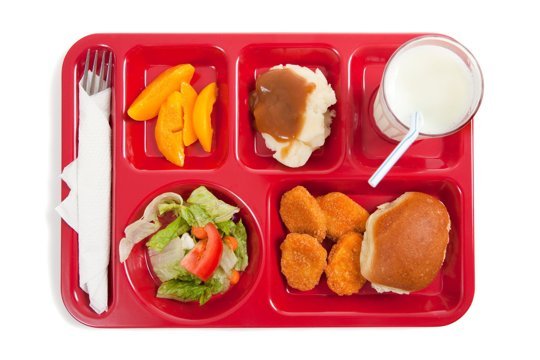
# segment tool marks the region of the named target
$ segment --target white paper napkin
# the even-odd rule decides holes
[[[79,282],[82,289],[89,294],[91,308],[99,315],[107,310],[108,294],[108,269],[110,246],[110,226],[111,202],[110,198],[111,178],[111,129],[109,124],[111,89],[109,88],[89,97],[79,82],[79,118],[78,141],[78,158],[63,169],[62,178],[70,188],[70,195],[56,208],[59,214],[79,235]]]

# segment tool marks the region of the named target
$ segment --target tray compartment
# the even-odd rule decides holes
[[[396,143],[384,138],[374,124],[372,112],[373,103],[381,81],[385,65],[392,54],[399,46],[399,43],[394,45],[379,45],[359,48],[353,54],[350,60],[349,81],[351,88],[351,95],[350,100],[352,112],[353,126],[351,144],[351,160],[360,167],[377,168],[380,164],[393,149]],[[455,166],[463,156],[463,130],[455,134],[443,138],[427,139],[421,140],[412,145],[395,166],[395,169],[409,170],[414,169],[445,169]]]
[[[65,277],[63,280],[70,286],[62,288],[62,298],[69,312],[79,321],[83,323],[87,323],[87,321],[102,321],[106,319],[116,307],[116,287],[114,283],[115,270],[114,266],[109,265],[108,270],[108,311],[98,315],[90,306],[90,302],[88,294],[82,290],[79,284],[78,239],[78,234],[70,228],[62,228],[62,237],[70,240],[71,249],[69,255],[70,262],[66,264],[62,264],[63,273]]]
[[[219,168],[226,159],[228,151],[228,139],[230,135],[228,123],[228,81],[227,60],[225,52],[218,47],[207,45],[180,45],[176,46],[136,46],[126,53],[124,75],[125,83],[124,106],[122,110],[124,125],[124,152],[128,161],[137,169],[146,170],[183,170],[188,169],[205,170]],[[191,83],[196,91],[200,92],[202,88],[211,82],[216,81],[219,89],[217,99],[212,112],[212,120],[215,133],[220,136],[214,136],[211,153],[206,153],[198,142],[186,148],[186,159],[184,168],[180,168],[169,162],[162,156],[157,147],[154,132],[156,119],[141,122],[130,119],[126,112],[129,106],[142,90],[147,85],[165,69],[183,63],[191,63],[195,68],[195,73]]]
[[[243,272],[239,283],[231,287],[225,294],[216,296],[203,306],[196,303],[184,303],[173,300],[157,298],[155,295],[160,282],[154,275],[151,266],[144,240],[136,245],[124,266],[127,277],[135,294],[145,307],[157,316],[169,321],[189,321],[193,323],[205,323],[218,320],[234,312],[248,301],[261,276],[263,260],[262,261],[263,245],[259,223],[249,206],[235,194],[224,188],[203,181],[191,182],[184,181],[167,185],[149,194],[132,215],[128,224],[140,218],[147,204],[155,197],[164,192],[171,191],[179,193],[185,199],[189,196],[190,192],[200,185],[204,185],[219,198],[241,208],[240,215],[248,233],[248,252],[250,261],[247,269]]]
[[[344,178],[343,179],[298,181],[288,180],[274,184],[270,192],[268,221],[270,222],[268,276],[275,281],[269,281],[271,303],[277,312],[288,315],[297,315],[309,313],[322,315],[328,312],[336,314],[359,314],[424,313],[439,311],[450,313],[457,310],[465,296],[460,284],[464,276],[463,272],[464,254],[463,250],[462,213],[464,204],[461,187],[450,179],[441,178],[427,179],[423,178],[409,179],[385,179],[377,189],[371,189],[365,180]],[[378,205],[391,201],[406,191],[421,191],[438,197],[446,206],[450,214],[452,226],[447,254],[442,269],[430,286],[423,290],[406,296],[394,294],[377,294],[367,282],[359,294],[341,297],[330,291],[326,284],[324,274],[318,286],[309,292],[303,292],[290,288],[280,270],[281,251],[279,247],[288,232],[279,217],[279,204],[282,194],[297,185],[304,185],[315,197],[333,191],[339,191],[345,193],[372,213]],[[329,251],[332,243],[326,239],[325,245]]]
[[[108,265],[108,311],[98,315],[91,309],[88,294],[79,287],[78,233],[64,223],[61,230],[62,242],[69,242],[66,253],[62,260],[62,269],[65,276],[64,280],[69,286],[62,286],[62,296],[68,310],[80,322],[86,323],[84,319],[92,319],[89,321],[104,321],[116,307],[116,290],[114,282],[115,270],[114,266]],[[115,49],[105,43],[93,44],[79,51],[73,51],[72,56],[71,72],[63,74],[65,81],[70,84],[72,98],[63,97],[64,107],[64,116],[69,115],[69,121],[63,121],[62,128],[63,148],[62,169],[74,160],[77,156],[79,111],[78,100],[79,88],[78,84],[83,76],[86,58],[87,50],[91,50],[90,70],[92,68],[94,52],[106,50],[113,52],[113,67],[117,69],[118,63]],[[68,186],[62,181],[62,200],[71,192]],[[111,115],[115,110],[115,102],[116,94],[112,91],[111,98]],[[115,87],[115,80],[114,75],[111,79],[111,85]],[[72,151],[65,151],[66,144],[70,147]],[[101,56],[98,61],[98,70],[101,62]],[[112,177],[116,171],[113,167]]]
[[[336,49],[324,44],[252,44],[242,49],[237,63],[238,79],[237,99],[238,103],[237,127],[238,135],[238,158],[248,168],[256,171],[303,172],[329,172],[338,167],[345,155],[345,148],[343,119],[340,102],[341,98],[340,87],[341,83],[340,64],[340,56]],[[324,146],[314,152],[306,164],[300,169],[291,169],[279,163],[272,157],[273,153],[266,148],[263,137],[254,129],[254,120],[249,108],[249,93],[255,89],[255,81],[258,75],[279,64],[295,64],[308,67],[313,70],[320,69],[336,93],[338,103],[331,108],[337,111],[331,129],[331,134],[326,140]]]

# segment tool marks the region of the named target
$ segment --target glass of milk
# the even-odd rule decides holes
[[[483,77],[479,66],[475,58],[465,47],[449,37],[441,36],[423,36],[411,40],[401,46],[390,58],[385,68],[382,80],[373,105],[373,114],[376,126],[388,138],[400,141],[408,131],[412,115],[418,111],[422,113],[424,121],[420,129],[419,139],[445,136],[453,133],[464,127],[477,111],[483,95]]]

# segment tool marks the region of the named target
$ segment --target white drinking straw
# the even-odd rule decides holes
[[[385,160],[367,182],[374,188],[375,188],[406,151],[414,142],[417,138],[420,132],[420,128],[423,121],[422,113],[416,111],[411,118],[411,126],[408,132],[405,136]]]

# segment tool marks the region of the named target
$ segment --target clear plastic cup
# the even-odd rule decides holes
[[[445,136],[456,132],[466,125],[473,117],[477,111],[481,102],[483,94],[483,78],[481,70],[474,56],[462,45],[449,37],[436,35],[428,35],[415,38],[405,43],[392,55],[387,64],[384,71],[381,84],[376,95],[373,107],[373,115],[375,124],[382,134],[390,140],[401,141],[409,129],[408,122],[412,114],[416,111],[423,112],[425,126],[421,129],[418,139]],[[458,56],[449,55],[449,59],[443,59],[450,64],[455,60],[461,72],[466,72],[471,79],[467,78],[467,93],[462,95],[445,93],[448,80],[452,82],[453,74],[437,72],[436,63],[430,64],[430,56],[440,55],[439,46]],[[453,112],[441,112],[450,109],[454,101],[460,101],[458,111],[461,115],[453,117],[450,122],[444,123],[438,115],[447,116]],[[414,80],[416,76],[418,81],[402,82],[396,85],[398,77],[394,74],[409,76],[409,80]],[[411,60],[413,55],[413,49],[419,63],[428,65],[413,70],[415,62]],[[411,94],[421,94],[422,90],[426,95],[418,100],[418,96],[411,98],[410,103],[406,103]],[[442,95],[434,100],[434,104],[429,104],[430,95]],[[437,106],[441,99],[445,100],[445,108]],[[408,66],[404,65],[406,56],[408,56]],[[410,115],[405,109],[410,108]],[[445,126],[438,126],[440,121]],[[436,78],[440,73],[441,79]],[[408,84],[411,89],[407,91]],[[396,93],[398,87],[402,88]]]

